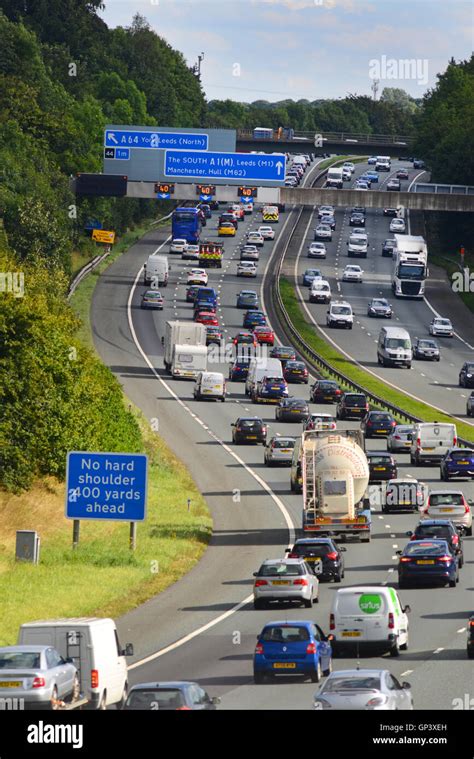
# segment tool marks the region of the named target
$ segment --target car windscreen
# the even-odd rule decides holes
[[[304,411],[308,410],[308,405],[306,401],[302,400],[294,400],[290,399],[286,405],[292,408],[300,409]]]
[[[262,565],[258,574],[263,577],[270,576],[298,576],[304,574],[303,567],[299,564],[291,564],[279,563],[277,564],[268,564]]]
[[[444,525],[420,525],[416,530],[416,535],[417,539],[421,539],[425,537],[438,538],[442,538],[448,540],[451,538],[451,533],[449,527]]]
[[[36,652],[20,651],[22,652],[6,652],[0,653],[0,669],[38,669],[40,666],[40,653]]]
[[[245,428],[257,428],[261,426],[261,422],[257,420],[240,420],[239,425],[240,427]]]
[[[346,404],[352,406],[360,407],[364,407],[366,404],[366,400],[364,396],[357,396],[353,395],[351,396],[347,396],[345,399]]]
[[[281,439],[275,439],[272,444],[272,447],[278,449],[294,448],[295,442],[294,440],[288,439],[283,439],[279,438]]]
[[[304,364],[302,362],[288,361],[286,365],[286,369],[289,370],[297,370],[301,371],[305,368]]]
[[[372,465],[389,465],[391,462],[391,458],[390,456],[378,455],[370,455],[368,458],[369,463]]]
[[[295,626],[284,626],[266,627],[260,639],[265,642],[281,642],[285,643],[292,642],[303,642],[309,640],[309,632],[305,627]]]
[[[126,703],[126,709],[145,710],[175,710],[185,705],[184,697],[181,691],[177,689],[168,688],[162,688],[158,689],[139,689],[130,693]]]
[[[441,543],[425,541],[419,544],[415,542],[407,545],[404,552],[404,555],[411,556],[427,555],[428,556],[440,556],[445,554],[446,547]]]
[[[450,458],[456,460],[454,461],[459,461],[472,459],[474,455],[474,450],[458,450],[456,451],[451,451]]]
[[[374,677],[335,677],[326,682],[323,689],[326,692],[350,691],[371,690],[379,690],[381,686],[380,678]]]
[[[426,348],[437,348],[437,344],[435,341],[431,340],[420,340],[418,343],[419,347]]]
[[[336,382],[328,381],[322,381],[318,383],[318,389],[324,390],[325,391],[335,389],[337,388],[337,384]]]
[[[463,498],[462,494],[450,493],[442,494],[430,494],[430,506],[447,505],[463,505]]]
[[[335,306],[331,309],[333,314],[340,315],[349,315],[351,314],[351,310],[349,307],[339,306]]]
[[[410,349],[411,347],[410,340],[401,338],[388,338],[386,341],[386,347],[389,349]]]
[[[385,421],[392,421],[392,417],[388,414],[382,413],[374,413],[370,414],[370,421],[380,422]]]
[[[292,550],[292,553],[296,553],[300,556],[308,556],[318,554],[316,555],[324,556],[334,551],[334,547],[328,543],[310,543],[308,544],[295,544]]]

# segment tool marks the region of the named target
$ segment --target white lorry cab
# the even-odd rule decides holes
[[[87,700],[88,707],[103,710],[115,703],[119,709],[125,702],[128,690],[128,681],[126,656],[133,656],[133,645],[127,644],[123,650],[120,644],[114,620],[109,618],[61,618],[49,620],[30,622],[20,625],[18,645],[52,645],[64,659],[71,659],[76,667],[80,680],[81,695]]]
[[[403,607],[396,590],[390,586],[376,585],[368,585],[341,588],[334,594],[330,616],[330,632],[334,637],[332,644],[334,651],[339,652],[349,648],[362,650],[375,649],[398,656],[400,651],[408,647],[408,614],[411,610],[409,606]]]
[[[382,327],[379,334],[377,349],[377,355],[378,363],[383,366],[405,366],[411,369],[412,357],[412,345],[410,335],[404,328],[392,327]]]
[[[166,287],[168,283],[170,267],[167,256],[152,254],[148,258],[144,265],[144,283],[147,285],[151,284],[155,287]]]
[[[226,399],[226,382],[222,373],[204,371],[198,373],[193,393],[196,400],[211,399],[215,399],[224,402]]]

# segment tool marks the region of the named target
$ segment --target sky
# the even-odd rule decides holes
[[[106,8],[100,14],[109,27],[129,26],[136,12],[145,17],[154,31],[182,53],[190,66],[197,62],[198,54],[204,53],[201,69],[202,83],[207,99],[230,99],[245,102],[260,100],[343,98],[349,94],[371,95],[374,80],[379,79],[378,96],[385,87],[400,87],[417,99],[436,84],[438,74],[444,71],[451,57],[462,60],[470,57],[474,47],[474,0],[104,0]]]

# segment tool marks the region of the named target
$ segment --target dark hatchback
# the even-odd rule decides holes
[[[467,627],[467,655],[470,659],[474,658],[474,614],[469,619]]]
[[[311,386],[310,397],[311,401],[315,403],[337,403],[340,399],[342,395],[342,392],[337,382],[330,380],[318,380]]]
[[[238,360],[235,360],[229,369],[229,380],[234,381],[244,381],[247,379],[249,368],[250,363],[250,359]]]
[[[419,360],[427,360],[440,361],[440,350],[438,344],[435,340],[428,338],[417,338],[413,345],[413,358]]]
[[[461,448],[455,447],[448,450],[444,457],[440,461],[440,480],[447,481],[455,477],[460,477],[470,479],[474,479],[474,449],[470,448]]]
[[[222,329],[219,327],[208,325],[206,328],[206,345],[208,346],[212,344],[216,344],[220,346],[222,341]]]
[[[303,362],[290,360],[286,362],[283,372],[285,380],[289,383],[294,384],[301,383],[308,384],[308,370]]]
[[[267,435],[267,427],[261,418],[253,417],[247,417],[243,418],[238,418],[236,422],[231,424],[232,429],[232,442],[236,444],[245,443],[260,443],[265,444]]]
[[[186,294],[186,301],[195,303],[194,302],[196,298],[198,292],[201,286],[199,285],[189,285],[191,286],[187,287]]]
[[[366,438],[379,437],[387,437],[397,424],[391,413],[376,411],[369,411],[364,419],[361,423],[361,430],[363,431]]]
[[[369,406],[365,395],[361,393],[344,393],[337,404],[336,413],[336,419],[360,418],[364,418],[368,412]]]
[[[441,539],[446,540],[451,549],[458,557],[460,569],[463,566],[464,560],[462,535],[456,528],[453,522],[449,520],[429,520],[427,519],[420,522],[416,527],[414,532],[409,531],[405,534],[412,540],[435,539]]]
[[[275,419],[284,422],[301,422],[308,417],[309,413],[310,413],[309,406],[306,400],[295,398],[286,398],[281,400],[275,411]]]
[[[195,682],[169,681],[171,682],[149,682],[132,685],[123,709],[128,710],[215,710],[217,704],[221,702],[219,697],[211,697]]]
[[[273,348],[270,352],[270,358],[279,358],[284,368],[287,361],[295,361],[297,358],[295,350],[291,347],[287,346],[278,346]]]
[[[459,580],[459,565],[457,556],[452,553],[448,543],[444,540],[431,539],[425,540],[410,541],[404,549],[396,552],[399,556],[398,573],[399,588],[404,588],[409,585],[428,584],[447,584],[454,588]]]
[[[462,386],[466,388],[474,388],[474,363],[470,362],[465,362],[460,371],[459,378],[459,386]]]
[[[316,561],[320,560],[322,565],[322,572],[316,576],[321,580],[333,580],[338,583],[344,578],[345,571],[342,553],[347,549],[343,546],[337,547],[331,538],[310,538],[297,540],[291,549],[287,549],[288,558],[304,558],[306,562],[309,566],[313,566]]]
[[[397,477],[397,464],[395,458],[389,452],[379,452],[371,451],[366,453],[369,467],[369,483],[387,481]]]
[[[382,247],[382,256],[385,257],[392,257],[396,242],[394,239],[387,239],[383,242]]]

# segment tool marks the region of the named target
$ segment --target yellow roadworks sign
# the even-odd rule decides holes
[[[115,240],[115,231],[110,231],[99,229],[94,229],[92,233],[92,239],[98,242],[110,244],[114,244]]]

